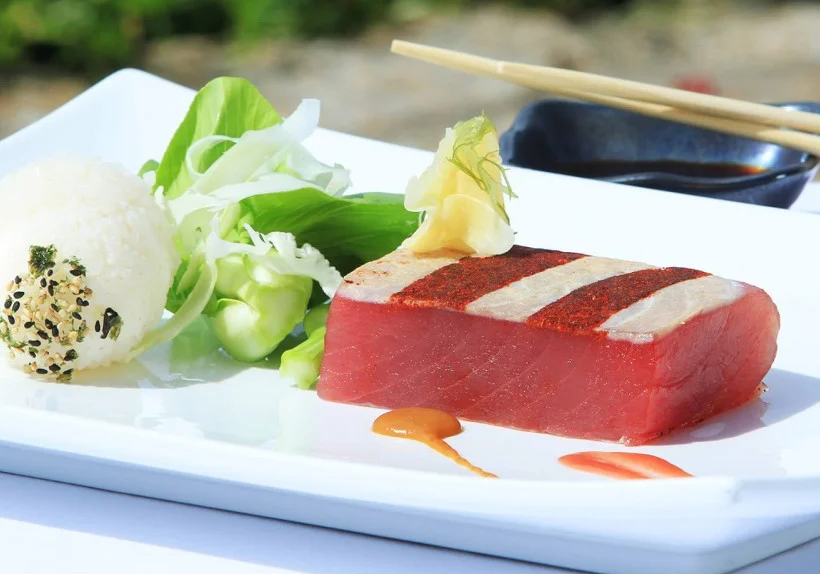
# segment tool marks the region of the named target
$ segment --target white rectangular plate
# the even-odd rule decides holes
[[[571,472],[555,462],[558,456],[574,451],[620,447],[468,423],[452,444],[477,464],[500,475],[502,480],[481,480],[419,444],[376,436],[369,429],[380,410],[325,402],[280,380],[275,369],[241,367],[214,350],[185,357],[174,344],[155,349],[131,365],[95,373],[70,385],[38,382],[0,365],[0,470],[101,488],[604,573],[724,573],[820,535],[820,359],[817,330],[820,320],[820,267],[815,260],[820,238],[820,219],[815,215],[684,196],[514,169],[508,173],[519,198],[511,202],[510,213],[520,243],[666,265],[690,266],[757,285],[769,291],[782,313],[780,351],[763,400],[639,451],[660,455],[697,475],[696,479],[616,482]],[[48,117],[0,143],[0,175],[47,154],[72,152],[93,153],[136,170],[148,158],[158,158],[187,108],[193,92],[142,72],[127,70],[113,75]],[[319,129],[308,145],[321,159],[350,167],[356,191],[402,192],[409,176],[420,173],[432,158],[429,153]],[[14,197],[3,197],[3,217],[13,217]]]

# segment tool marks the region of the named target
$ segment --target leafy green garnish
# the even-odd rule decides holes
[[[182,332],[197,319],[210,301],[216,282],[216,267],[214,261],[203,262],[192,289],[187,293],[183,302],[179,305],[171,318],[155,329],[149,332],[137,346],[131,350],[130,356],[134,358],[157,344],[169,341]]]
[[[314,189],[304,189],[294,191],[251,197],[241,202],[242,220],[261,233],[284,231],[294,234],[299,243],[308,243],[319,250],[343,276],[365,263],[379,258],[396,249],[418,226],[418,217],[404,208],[403,195],[376,192],[339,197],[333,197]]]
[[[281,122],[282,118],[252,83],[245,79],[230,77],[220,77],[206,84],[196,95],[187,114],[172,138],[156,170],[155,189],[162,187],[167,198],[175,198],[183,194],[194,182],[186,161],[189,148],[200,139],[215,135],[237,138],[250,130],[260,130]],[[195,168],[201,172],[206,170],[230,145],[228,141],[215,146],[202,156]]]
[[[182,262],[167,296],[166,306],[175,316],[146,337],[137,352],[174,337],[203,315],[224,350],[237,360],[252,362],[268,357],[303,321],[309,308],[326,302],[341,282],[341,275],[398,247],[418,227],[417,217],[404,208],[403,196],[377,193],[340,197],[350,183],[348,173],[340,166],[321,163],[301,143],[318,126],[319,102],[306,99],[289,118],[282,119],[249,82],[235,78],[220,78],[206,85],[196,97],[158,166],[145,164],[143,175],[155,170],[155,197],[175,224],[175,243]]]
[[[159,162],[152,159],[145,162],[142,166],[138,172],[138,176],[142,177],[148,173],[155,172],[159,166]]]
[[[44,246],[37,246],[31,245],[29,251],[29,267],[31,275],[35,277],[39,277],[49,269],[55,266],[56,249],[54,245]]]
[[[77,257],[70,257],[66,259],[65,258],[64,262],[72,267],[72,269],[81,275],[86,275],[87,271],[86,267],[81,263]]]

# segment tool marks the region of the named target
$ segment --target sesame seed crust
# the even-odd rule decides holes
[[[0,338],[9,349],[11,359],[21,365],[24,372],[67,382],[71,379],[79,353],[75,347],[90,333],[89,324],[99,325],[101,321],[105,326],[103,339],[109,337],[114,341],[121,325],[121,319],[114,309],[96,309],[93,303],[93,292],[87,285],[85,268],[75,256],[59,259],[53,246],[46,247],[32,246],[30,250],[29,271],[16,276],[9,284],[7,290],[10,294],[6,299],[0,312]]]

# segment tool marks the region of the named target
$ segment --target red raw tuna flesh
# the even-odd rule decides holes
[[[638,263],[515,246],[508,254],[486,258],[463,258],[451,252],[422,258],[400,249],[351,273],[332,301],[328,321],[325,353],[317,392],[325,400],[388,408],[425,407],[443,410],[463,419],[556,435],[640,445],[680,427],[691,425],[755,399],[775,356],[780,317],[772,300],[759,288],[689,269],[652,267]]]

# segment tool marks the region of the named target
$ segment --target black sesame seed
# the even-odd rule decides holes
[[[82,318],[81,314],[77,312],[73,312],[72,315],[73,318],[77,320],[82,320]]]
[[[28,341],[28,344],[34,347],[39,347],[41,344],[42,343],[38,340],[34,339]]]
[[[60,310],[58,306],[54,303],[53,302],[50,306],[55,312],[59,312]]]
[[[40,286],[43,288],[45,288],[46,287],[48,283],[46,279],[45,278],[41,278],[40,282]]]
[[[54,287],[50,285],[49,285],[47,289],[48,294],[53,297],[54,295]]]
[[[44,340],[48,340],[48,335],[45,331],[39,330],[37,332],[37,336]]]
[[[107,308],[104,313],[102,321],[102,330],[101,339],[107,339],[110,335],[112,340],[117,340],[122,328],[122,319],[116,311],[110,308]]]
[[[37,353],[35,351],[31,350],[30,349],[29,354],[32,358],[36,358],[37,357]]]
[[[80,297],[77,297],[76,301],[77,305],[81,307],[85,307],[89,305],[90,303]]]
[[[70,349],[65,355],[64,359],[66,360],[64,361],[73,361],[77,359],[78,358],[78,354],[76,350],[72,349]]]
[[[14,280],[14,283],[18,285],[20,284],[22,280],[20,276],[16,276]]]
[[[12,304],[12,300],[9,298],[5,301],[4,306],[4,308],[8,309],[11,308]]]
[[[36,371],[37,374],[41,374],[42,375],[48,374],[48,370],[42,368],[38,368]]]
[[[50,320],[49,319],[45,319],[44,322],[44,324],[47,329],[51,329],[54,327],[54,323]]]
[[[24,291],[17,291],[13,293],[13,295],[14,299],[18,299],[22,298],[25,294]]]
[[[95,332],[99,333],[101,330],[101,324],[99,320],[95,322]]]
[[[59,329],[55,326],[51,328],[51,333],[52,337],[57,338],[59,337],[60,333],[59,334]]]
[[[63,374],[67,376],[71,376],[73,373],[73,369],[68,369],[64,371]]]
[[[29,322],[25,322],[23,326],[24,326],[25,329],[30,329],[36,324],[32,321],[27,321]]]
[[[61,368],[60,366],[56,364],[52,364],[49,368],[50,371],[53,372],[59,372]]]
[[[14,325],[16,321],[14,317],[15,316],[8,316],[8,321],[10,325]]]
[[[76,269],[70,269],[70,274],[76,277],[82,276],[83,274],[82,270],[74,268]]]
[[[16,312],[18,311],[20,307],[20,302],[16,300],[12,306],[12,312]]]
[[[59,283],[58,282],[54,280],[50,280],[49,283],[52,287],[55,287],[59,285]]]
[[[53,270],[51,269],[50,268],[47,272],[47,276],[49,277],[53,276]]]

